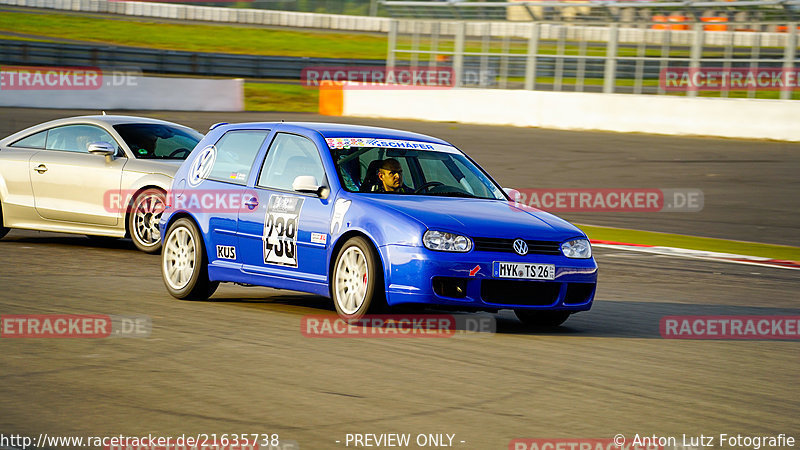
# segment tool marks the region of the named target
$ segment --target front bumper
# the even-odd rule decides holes
[[[597,280],[597,265],[593,258],[585,259],[572,259],[559,255],[532,254],[521,256],[514,253],[471,250],[465,253],[435,252],[422,247],[388,245],[380,248],[381,255],[385,265],[385,275],[387,291],[387,302],[391,305],[407,303],[430,304],[467,309],[482,310],[515,309],[581,311],[589,310],[594,298]],[[494,261],[554,264],[556,268],[555,280],[550,281],[519,280],[494,277],[492,271]]]

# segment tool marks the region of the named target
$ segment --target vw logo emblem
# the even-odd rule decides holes
[[[216,158],[216,147],[213,145],[209,145],[201,151],[190,167],[188,175],[188,182],[190,186],[196,186],[202,182],[210,173]]]
[[[515,252],[520,255],[526,255],[528,252],[528,248],[527,244],[524,240],[520,239],[516,239],[513,243],[513,247]]]

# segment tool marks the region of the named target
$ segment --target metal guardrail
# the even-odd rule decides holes
[[[710,31],[699,25],[691,30],[632,30],[615,23],[606,25],[604,39],[591,40],[569,33],[574,27],[570,25],[545,24],[534,22],[527,25],[529,34],[526,38],[494,37],[490,32],[470,34],[467,28],[480,25],[464,21],[449,33],[442,32],[443,26],[423,31],[424,26],[411,26],[412,32],[402,32],[398,21],[394,21],[390,28],[387,64],[391,66],[436,67],[453,67],[457,87],[466,87],[616,93],[666,94],[660,79],[664,70],[712,68],[724,71],[760,69],[793,70],[798,59],[798,23],[791,23],[780,41],[772,39],[769,46],[764,44],[768,37],[775,37],[776,33],[739,33]],[[789,99],[800,96],[800,91],[787,87],[778,94],[766,94],[758,89],[738,90],[721,90],[713,94],[721,97],[734,96],[751,98],[762,97]],[[632,31],[642,32],[639,40],[624,40],[623,34]],[[698,90],[686,90],[682,95],[697,96]],[[740,34],[748,34],[749,40],[737,39]],[[656,39],[647,38],[648,34],[655,34]]]
[[[698,20],[702,17],[722,17],[729,23],[766,22],[790,22],[800,19],[800,0],[696,0],[674,1],[646,0],[633,1],[615,0],[527,1],[483,1],[479,0],[433,1],[380,0],[381,9],[394,18],[453,20],[510,21],[608,22],[627,23],[649,23],[653,16],[661,15],[685,17],[689,20]]]
[[[13,65],[57,66],[88,66],[110,68],[122,68],[148,73],[178,75],[188,75],[299,80],[303,68],[310,66],[385,66],[385,60],[318,58],[228,54],[162,50],[116,46],[34,42],[9,40],[0,40],[0,64]]]

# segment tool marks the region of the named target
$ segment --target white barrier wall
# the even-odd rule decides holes
[[[95,89],[76,89],[67,85],[49,86],[45,89],[31,81],[15,88],[9,85],[8,78],[0,90],[0,106],[74,109],[157,110],[201,111],[244,111],[243,79],[218,80],[132,76],[116,77],[106,76],[101,79],[100,86]]]
[[[793,141],[800,141],[800,126],[796,123],[800,113],[800,101],[780,100],[705,98],[646,95],[470,89],[414,90],[373,90],[344,88],[342,100],[342,112],[343,116],[451,121],[474,124],[503,125],[575,130],[596,130],[677,135],[696,135]]]

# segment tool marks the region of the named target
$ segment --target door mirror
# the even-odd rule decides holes
[[[116,147],[111,144],[107,142],[93,142],[88,145],[88,152],[92,154],[106,156],[114,156],[116,153]]]
[[[323,199],[327,197],[329,190],[327,187],[319,185],[315,177],[310,175],[302,175],[295,178],[292,184],[292,189],[298,192],[315,194]]]

